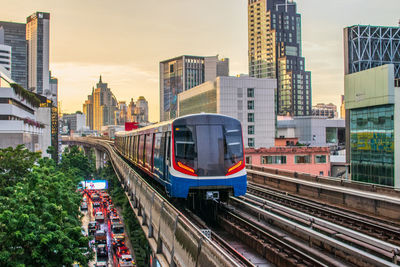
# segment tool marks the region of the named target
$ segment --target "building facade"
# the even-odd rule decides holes
[[[0,35],[4,34],[4,44],[11,47],[11,70],[12,68],[11,76],[12,80],[19,84],[23,87],[27,89],[27,55],[26,32],[26,24],[22,23],[6,22],[0,21]]]
[[[295,2],[286,0],[248,0],[248,48],[249,74],[251,77],[264,78],[277,78],[276,107],[277,115],[288,116],[306,116],[311,115],[311,72],[305,70],[305,60],[302,56],[301,25],[301,15],[296,12],[297,7]]]
[[[350,74],[387,64],[394,64],[394,75],[395,79],[400,79],[400,27],[373,26],[369,25],[356,25],[344,28],[344,48],[345,70],[345,75]]]
[[[10,85],[15,82],[0,70],[0,148],[15,147],[21,144],[31,151],[36,152],[41,150],[41,144],[39,139],[42,138],[44,125],[39,122],[37,116],[37,110],[39,106],[31,101],[26,99],[23,95],[17,93]]]
[[[274,92],[276,89],[276,79],[261,79],[250,77],[218,77],[213,81],[209,81],[197,86],[178,95],[178,112],[179,116],[199,113],[203,112],[208,113],[215,113],[230,116],[241,121],[243,133],[244,143],[246,147],[271,147],[274,145],[275,129]]]
[[[160,62],[160,121],[168,120],[177,117],[177,98],[178,94],[205,82],[206,81],[214,80],[218,76],[229,76],[229,59],[218,60],[218,56],[205,57],[184,55],[184,56],[177,57]]]
[[[86,118],[85,114],[81,113],[75,113],[71,114],[63,114],[62,119],[62,123],[63,127],[67,127],[67,133],[70,134],[84,131],[87,129],[86,122]]]
[[[97,82],[96,88],[92,88],[92,95],[89,95],[88,98],[83,105],[83,110],[86,117],[87,125],[92,130],[100,131],[102,126],[115,125],[116,121],[116,117],[117,105],[118,103],[110,88],[108,88],[108,84],[102,82],[102,78],[101,75],[98,84]]]
[[[305,145],[317,147],[330,147],[334,149],[344,148],[345,144],[345,121],[342,119],[330,119],[321,117],[305,116],[299,117],[278,117],[277,124],[277,138],[298,138],[298,142]]]
[[[345,96],[346,122],[350,138],[347,144],[349,157],[351,177],[352,180],[400,188],[400,168],[398,168],[395,159],[400,157],[400,88],[395,86],[395,64],[389,64],[346,75],[345,76]]]
[[[27,57],[28,83],[28,89],[31,91],[41,95],[45,95],[49,94],[50,88],[49,58],[49,41],[50,13],[36,12],[27,18],[26,29]]]
[[[330,176],[330,151],[328,147],[271,147],[273,148],[246,149],[245,153],[246,157],[246,164],[263,167],[304,173],[322,176]]]
[[[337,118],[338,116],[337,109],[336,105],[332,104],[333,103],[326,104],[322,103],[318,103],[318,104],[312,107],[312,116],[322,117],[331,118]]]
[[[2,67],[4,72],[10,77],[11,77],[11,59],[12,55],[11,51],[12,51],[11,47],[7,45],[1,44],[1,41],[0,43],[0,67]]]

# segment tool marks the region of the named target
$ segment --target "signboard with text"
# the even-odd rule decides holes
[[[97,190],[108,189],[108,182],[105,180],[85,180],[80,183],[80,186],[84,189]]]

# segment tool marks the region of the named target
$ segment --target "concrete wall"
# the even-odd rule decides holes
[[[44,129],[42,131],[42,135],[39,136],[39,146],[38,148],[41,153],[42,151],[42,156],[45,157],[50,157],[50,155],[46,152],[49,146],[51,146],[51,108],[47,107],[40,107],[36,112],[36,120],[41,123],[45,125]]]

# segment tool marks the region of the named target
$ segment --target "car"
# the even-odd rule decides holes
[[[98,221],[104,221],[104,216],[103,212],[99,211],[98,210],[95,214],[95,220]]]
[[[120,218],[118,216],[112,215],[110,217],[110,221],[111,225],[115,223],[121,223]]]
[[[96,247],[96,253],[97,257],[108,257],[108,252],[106,244],[98,244]]]
[[[90,223],[89,221],[88,228],[89,235],[94,235],[97,230],[99,229],[99,225],[97,221],[91,221]]]
[[[120,259],[119,257],[119,266],[123,267],[127,267],[134,266],[134,262],[131,255],[129,254],[127,255],[122,255]]]
[[[96,264],[95,262],[95,267],[101,267],[108,266],[107,261],[106,259],[97,259]]]
[[[87,202],[82,202],[80,207],[81,209],[81,211],[87,211],[88,210],[88,206]]]
[[[99,202],[101,199],[99,195],[95,193],[94,194],[93,193],[91,197],[93,202]]]

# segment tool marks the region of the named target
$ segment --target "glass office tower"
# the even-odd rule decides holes
[[[292,1],[282,0],[248,0],[248,40],[249,74],[251,77],[264,78],[276,78],[278,83],[276,95],[276,105],[277,115],[304,116],[311,115],[311,72],[305,70],[305,60],[302,56],[301,29],[301,15],[296,12],[296,3]]]

